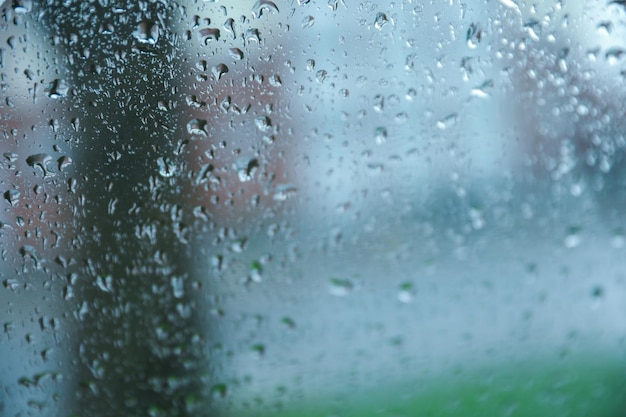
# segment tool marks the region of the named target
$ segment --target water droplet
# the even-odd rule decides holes
[[[251,159],[243,158],[239,158],[234,165],[234,167],[238,174],[239,180],[242,182],[246,182],[252,180],[256,171],[258,168],[258,160],[255,158]]]
[[[275,86],[273,87],[278,87],[282,86],[282,81],[280,77],[277,75],[275,74],[271,76],[268,81],[269,81],[270,85]]]
[[[270,130],[272,125],[271,120],[269,117],[265,116],[260,116],[255,119],[255,124],[258,129],[263,132],[266,132]]]
[[[480,42],[482,38],[482,30],[477,24],[473,23],[468,27],[466,38],[468,47],[472,49],[476,48]]]
[[[228,390],[227,389],[227,385],[222,383],[219,383],[212,386],[211,390],[211,394],[214,399],[224,398],[227,394]]]
[[[346,296],[352,292],[354,286],[351,281],[344,279],[335,278],[331,278],[329,284],[329,293],[334,296],[341,297]]]
[[[471,95],[475,97],[484,98],[488,98],[490,95],[489,90],[493,88],[494,83],[492,79],[486,81],[479,86],[475,87],[471,90]]]
[[[257,0],[253,7],[252,11],[255,18],[260,18],[263,14],[266,11],[270,13],[278,13],[279,10],[275,3],[269,0]]]
[[[64,79],[54,79],[48,86],[46,90],[49,97],[54,99],[61,98],[66,96],[69,90],[69,87]]]
[[[579,227],[569,227],[567,234],[563,241],[564,246],[569,249],[579,246],[582,241],[582,238],[580,234],[581,228]]]
[[[377,127],[375,130],[375,139],[376,143],[380,145],[385,143],[387,140],[388,132],[387,134],[387,129],[384,127]]]
[[[315,18],[314,17],[309,15],[310,16],[306,16],[302,21],[302,28],[309,28],[313,26],[315,22]]]
[[[20,196],[21,195],[19,191],[15,190],[9,190],[4,193],[4,198],[8,201],[11,206],[15,206],[18,204]]]
[[[472,227],[474,230],[478,230],[482,229],[485,225],[485,221],[481,210],[477,208],[471,208],[469,212],[469,216],[471,221]]]
[[[414,297],[414,292],[413,284],[409,282],[404,282],[406,283],[401,284],[399,290],[397,294],[397,298],[400,302],[405,303],[409,303],[413,301]]]
[[[212,73],[215,79],[218,80],[225,74],[229,72],[228,68],[225,64],[221,63],[212,68]]]
[[[216,28],[203,28],[205,29],[201,29],[198,33],[200,39],[203,44],[206,45],[210,42],[219,40],[220,34],[220,30]]]
[[[376,29],[381,30],[384,25],[388,23],[388,21],[387,17],[385,13],[379,12],[376,16],[374,25]]]
[[[207,120],[201,119],[191,119],[187,124],[187,132],[193,135],[206,136],[208,135],[207,128]]]
[[[314,70],[315,68],[315,60],[311,59],[308,59],[306,62],[305,70],[310,72]]]
[[[170,283],[172,290],[173,296],[176,298],[181,298],[183,297],[185,292],[184,289],[184,281],[182,277],[172,277],[170,281]]]
[[[284,201],[295,196],[297,192],[297,188],[295,186],[288,184],[281,184],[276,186],[275,191],[272,198],[276,201]]]
[[[236,36],[234,26],[234,19],[230,18],[226,20],[223,26],[225,30],[233,35],[233,39],[236,39]]]
[[[254,282],[258,283],[262,282],[262,267],[260,262],[258,261],[253,261],[251,265],[250,272],[250,279]]]
[[[143,21],[138,24],[133,34],[136,39],[141,43],[153,45],[158,41],[159,35],[159,29],[158,25],[153,22]]]
[[[43,153],[34,154],[27,157],[26,161],[29,166],[40,168],[45,177],[49,172],[47,165],[53,159],[50,155]]]
[[[58,158],[57,162],[59,171],[62,171],[66,168],[71,165],[73,161],[72,160],[69,156],[64,155],[59,158]]]
[[[229,54],[233,59],[242,60],[244,55],[242,50],[238,48],[230,48],[229,50]]]
[[[168,178],[173,176],[176,172],[177,171],[176,166],[166,159],[162,157],[157,158],[157,162],[159,170],[159,174],[163,177]]]
[[[296,326],[295,321],[289,317],[284,317],[281,319],[281,323],[283,323],[286,327],[290,329],[294,329]]]
[[[605,59],[608,61],[609,65],[616,65],[623,56],[625,52],[625,50],[621,48],[617,47],[610,49],[606,51],[605,55]]]
[[[16,14],[24,14],[30,12],[32,9],[32,0],[13,0],[13,9]]]
[[[455,113],[453,113],[438,121],[437,120],[437,124],[436,124],[439,129],[444,130],[450,127],[455,124],[456,124],[458,115]]]

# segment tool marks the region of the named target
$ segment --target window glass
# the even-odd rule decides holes
[[[236,1],[6,0],[0,14],[0,278],[0,414],[10,416],[212,415],[223,416],[390,416],[410,415],[615,416],[625,405],[624,341],[626,336],[624,254],[626,241],[623,102],[625,14],[624,2],[587,2],[498,0],[358,2],[343,0]]]

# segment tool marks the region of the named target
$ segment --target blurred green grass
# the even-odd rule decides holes
[[[598,358],[589,358],[583,360],[553,363],[539,361],[481,369],[469,372],[456,372],[452,375],[438,377],[411,385],[407,383],[370,391],[355,392],[347,395],[334,395],[331,400],[325,398],[300,403],[292,401],[264,413],[257,410],[254,415],[272,417],[480,417],[621,417],[626,416],[626,366],[621,361]]]

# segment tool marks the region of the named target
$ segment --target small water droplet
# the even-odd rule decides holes
[[[314,17],[309,15],[310,16],[306,16],[302,21],[302,28],[309,28],[313,26],[315,22],[315,18]]]
[[[268,81],[269,81],[270,85],[275,86],[273,87],[278,87],[282,86],[282,81],[280,77],[277,75],[275,74],[271,76]]]
[[[413,301],[414,297],[414,292],[413,284],[409,282],[404,282],[406,283],[401,284],[399,290],[397,294],[397,298],[400,302],[405,303],[409,303]]]
[[[388,21],[387,17],[385,13],[379,12],[376,16],[374,25],[376,29],[381,30],[384,25],[388,23]]]
[[[219,383],[212,386],[211,390],[211,394],[214,399],[224,398],[227,394],[228,393],[227,386],[228,385],[221,383]]]
[[[387,129],[384,127],[377,127],[375,130],[375,139],[376,143],[380,145],[385,143],[387,140],[388,132],[387,134]]]
[[[475,23],[471,23],[467,31],[466,38],[467,44],[470,49],[475,49],[481,41],[482,37],[482,29]]]
[[[297,192],[297,188],[295,186],[288,184],[281,184],[276,186],[275,191],[272,198],[276,201],[284,201],[295,196]]]
[[[207,120],[201,119],[191,119],[187,124],[187,130],[189,134],[195,135],[206,136],[208,135],[207,128]]]
[[[269,117],[265,116],[260,116],[255,119],[255,124],[258,129],[263,132],[266,132],[270,130],[272,125],[271,120]]]
[[[258,160],[255,158],[250,159],[244,158],[240,158],[235,162],[234,167],[238,174],[239,180],[242,182],[246,182],[252,180],[258,168]]]
[[[346,296],[351,293],[354,287],[353,283],[349,280],[336,278],[331,278],[329,282],[329,293],[334,296],[341,297]]]
[[[579,227],[569,227],[567,234],[563,241],[564,246],[569,249],[579,246],[582,241],[582,238],[580,234],[581,228]]]

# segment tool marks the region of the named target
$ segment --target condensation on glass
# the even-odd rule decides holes
[[[345,0],[141,1],[5,0],[0,10],[0,414],[8,416],[165,416],[420,415],[615,416],[626,406],[624,215],[626,196],[624,101],[626,10],[622,1],[581,2],[500,0],[355,2]]]

